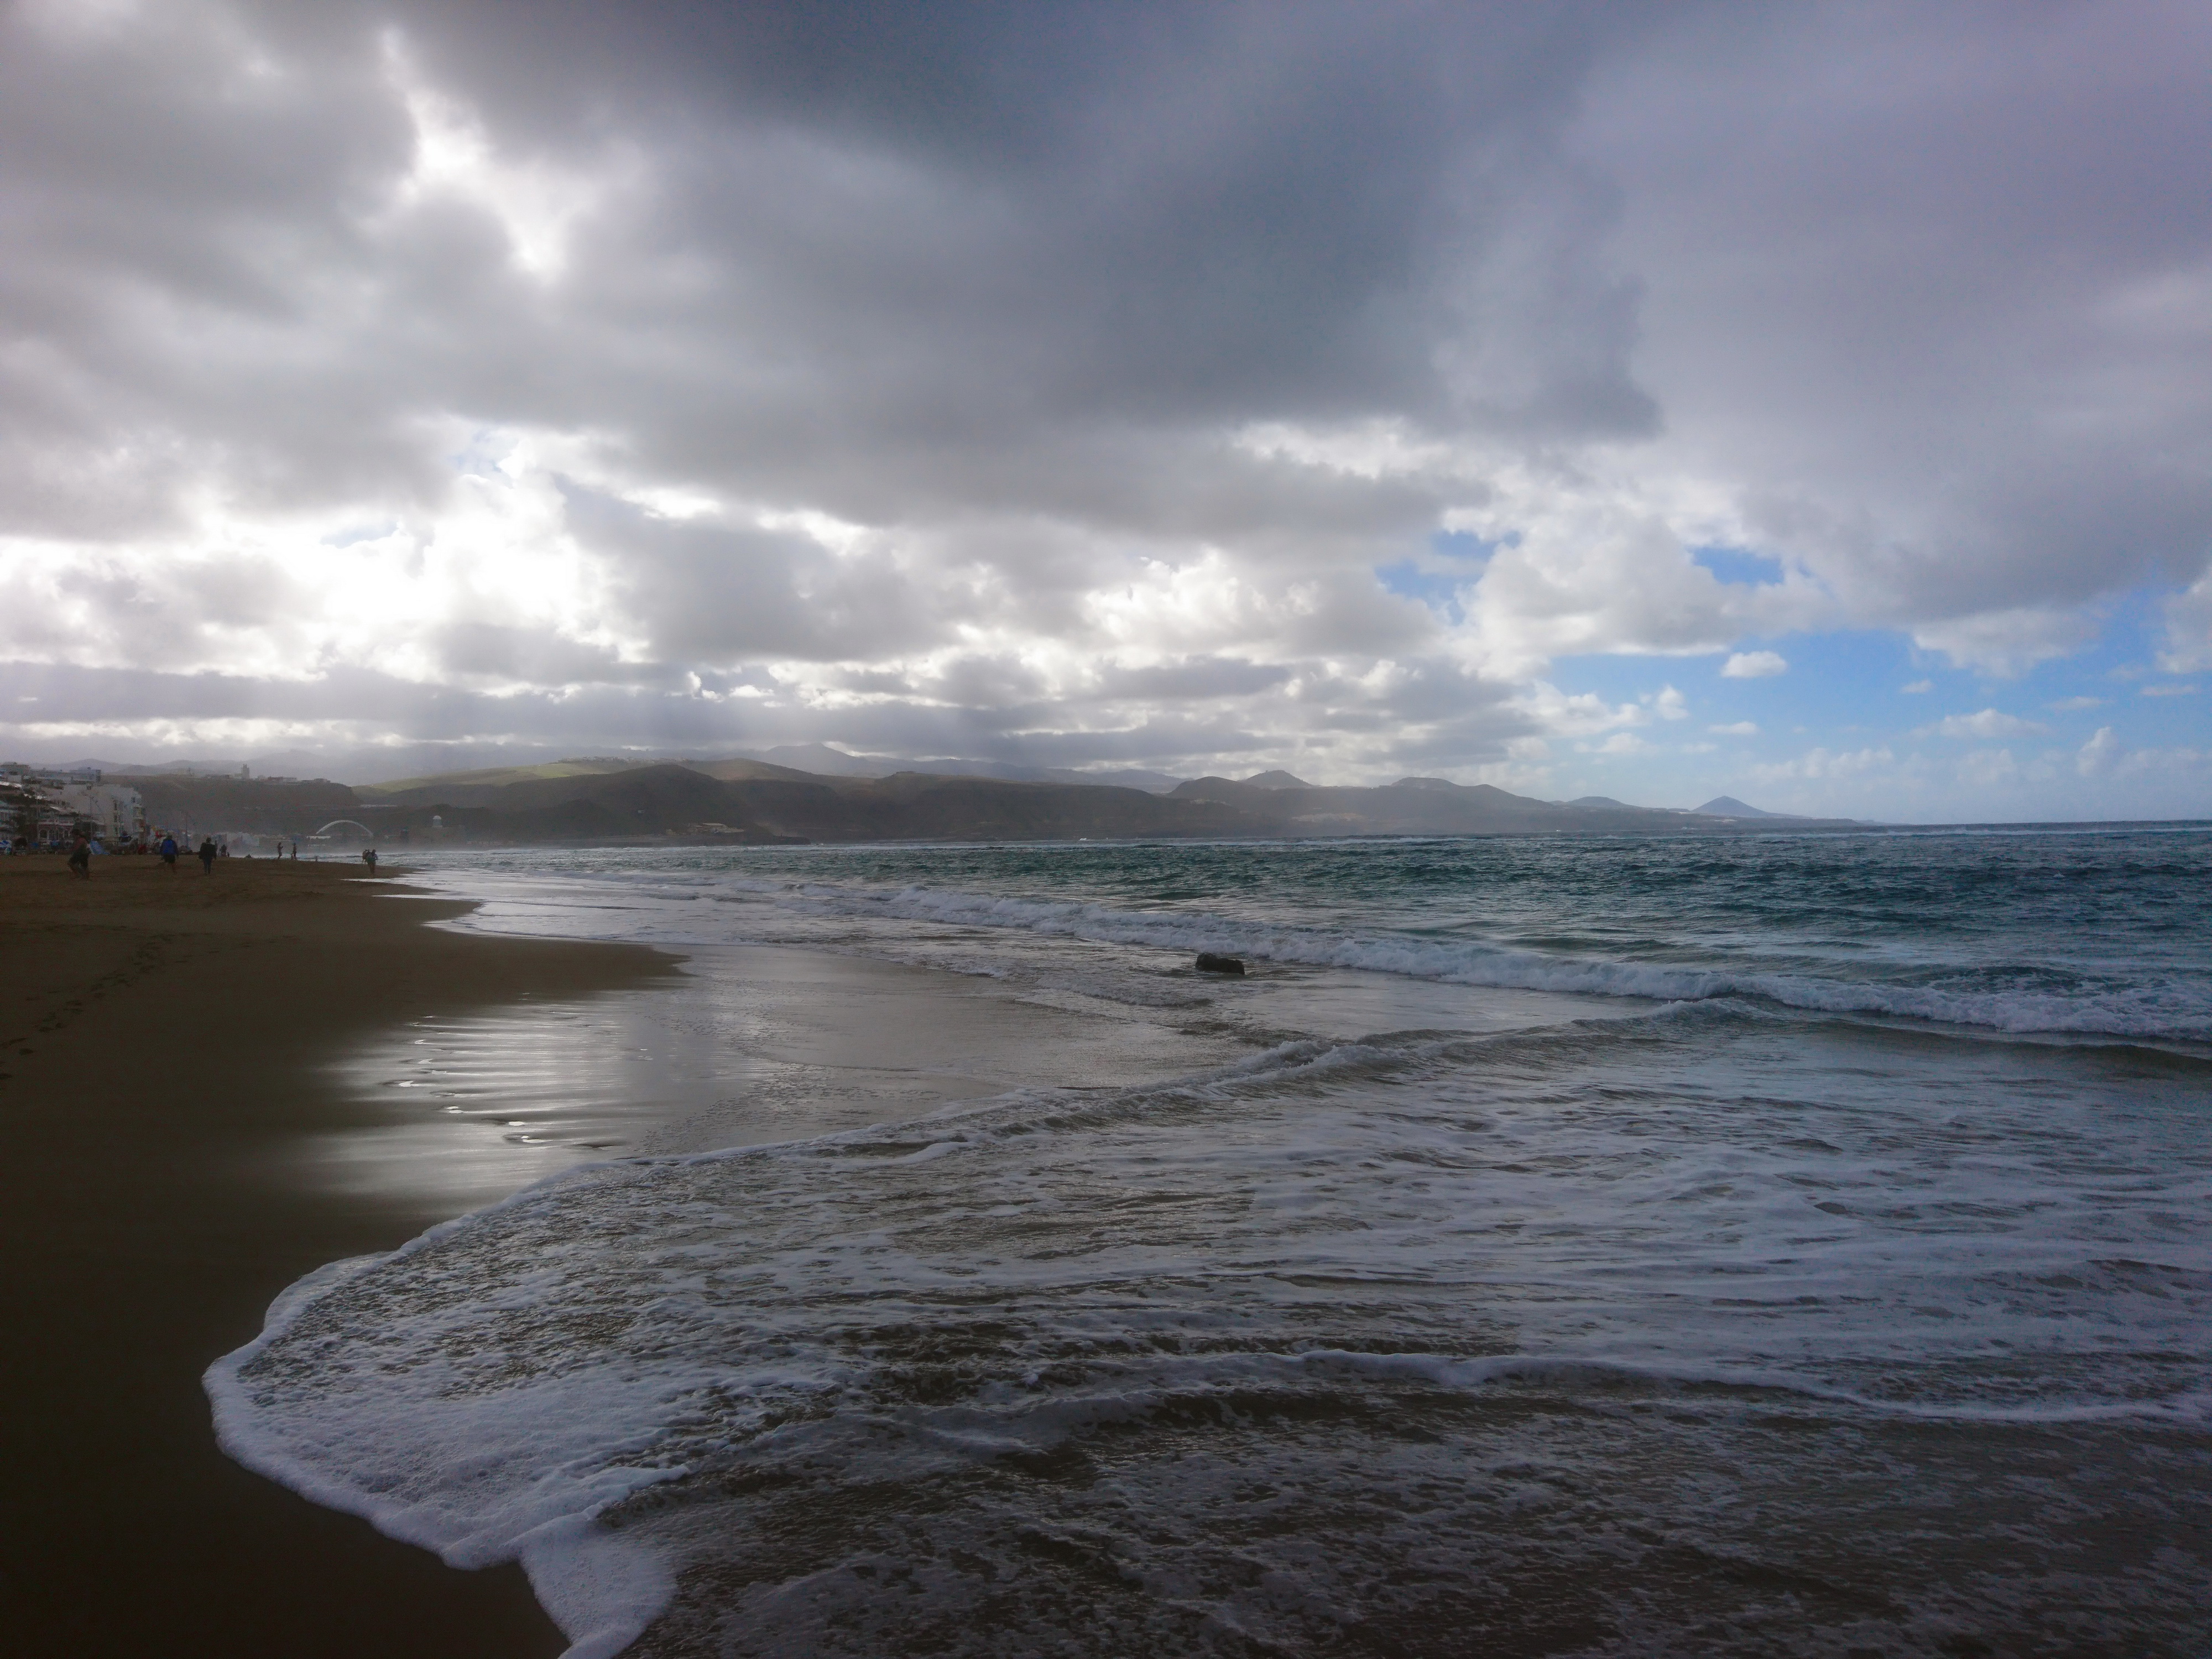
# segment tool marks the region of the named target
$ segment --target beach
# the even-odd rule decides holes
[[[399,1023],[330,1062],[350,1097],[388,1103],[307,1177],[375,1187],[444,1143],[463,1221],[299,1282],[206,1379],[221,1443],[247,1468],[469,1566],[516,1559],[580,1655],[1212,1654],[1229,1650],[1804,1656],[1884,1652],[2195,1654],[2207,1638],[2207,1141],[2212,970],[2192,915],[2212,837],[2150,826],[2102,833],[1395,842],[495,849],[417,857],[416,884],[476,904],[453,928],[653,945],[684,958],[665,985]],[[560,1166],[496,1204],[477,1198],[538,1160]],[[1238,957],[1243,975],[1195,972],[1198,951]]]
[[[565,1645],[514,1567],[466,1575],[246,1472],[216,1449],[200,1377],[208,1363],[258,1329],[264,1309],[286,1285],[330,1260],[392,1248],[445,1215],[392,1183],[376,1191],[301,1190],[293,1155],[301,1139],[360,1124],[364,1110],[321,1066],[349,1041],[416,1017],[497,1006],[522,994],[569,999],[666,977],[670,959],[642,947],[468,937],[422,926],[466,906],[382,896],[356,866],[238,860],[167,872],[151,858],[107,857],[75,881],[59,858],[0,859],[0,953],[7,979],[0,1103],[12,1163],[4,1228],[6,1498],[0,1619],[21,1651],[69,1654],[552,1655]]]
[[[2207,1632],[2209,1187],[2212,969],[2191,915],[2212,836],[2148,829],[2105,834],[1676,842],[549,849],[421,855],[400,881],[234,860],[210,877],[112,859],[80,884],[43,860],[0,867],[15,992],[4,1089],[21,1194],[9,1215],[11,1327],[9,1617],[50,1651],[535,1654],[675,1655],[1391,1650],[1837,1656],[1856,1651],[2196,1653]],[[1195,972],[1197,951],[1237,955],[1243,975]]]
[[[790,948],[706,950],[695,973],[670,951],[637,944],[439,929],[473,906],[413,893],[349,863],[233,859],[167,872],[152,858],[111,857],[78,882],[58,857],[0,860],[0,930],[10,975],[0,1096],[17,1172],[5,1214],[8,1422],[4,1619],[48,1650],[87,1653],[557,1655],[567,1644],[512,1564],[465,1573],[244,1469],[217,1449],[201,1377],[210,1361],[252,1337],[285,1286],[331,1261],[394,1249],[434,1225],[574,1164],[641,1151],[679,1152],[819,1135],[1063,1076],[1070,1066],[1108,1083],[1169,1074],[1231,1053],[1220,1041],[1017,998],[988,979]],[[470,1103],[442,1109],[416,1089],[423,1066],[466,1077]]]

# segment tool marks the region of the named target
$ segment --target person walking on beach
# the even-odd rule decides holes
[[[68,866],[72,874],[82,878],[89,878],[90,842],[85,832],[81,830],[76,833],[68,860]]]
[[[204,873],[211,877],[217,854],[216,844],[211,836],[204,839],[197,854],[203,866]]]
[[[364,848],[362,857],[372,876],[375,873],[378,857],[377,850],[374,846]]]
[[[178,844],[173,835],[165,833],[159,847],[159,851],[162,865],[173,874],[176,868],[179,851]]]

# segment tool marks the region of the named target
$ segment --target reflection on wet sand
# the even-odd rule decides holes
[[[1041,998],[1001,981],[806,951],[744,946],[692,950],[678,981],[579,1000],[522,1002],[477,1015],[422,1018],[357,1048],[332,1064],[340,1086],[373,1114],[372,1122],[315,1136],[301,1143],[307,1178],[346,1190],[417,1198],[457,1214],[580,1162],[793,1139],[896,1119],[1029,1085],[1115,1087],[1219,1063],[1245,1051],[1248,1039],[1195,1008],[1164,1022],[1158,1012],[1063,997]]]

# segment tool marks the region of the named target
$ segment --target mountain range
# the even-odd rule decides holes
[[[386,840],[487,844],[682,840],[729,842],[1340,836],[1394,835],[1757,833],[1759,830],[1853,829],[1850,821],[1781,817],[1723,797],[1695,812],[1634,807],[1603,797],[1550,803],[1489,787],[1416,775],[1382,787],[1317,787],[1284,771],[1183,781],[1164,791],[1089,781],[1006,779],[905,769],[884,776],[821,773],[746,755],[718,760],[641,763],[613,757],[583,757],[526,767],[483,769],[356,787],[334,783],[170,774],[137,776],[150,820],[172,828],[311,835],[333,819],[353,818]]]

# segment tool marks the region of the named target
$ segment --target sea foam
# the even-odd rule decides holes
[[[922,1120],[769,1147],[597,1166],[545,1182],[386,1255],[328,1268],[279,1302],[262,1337],[209,1372],[224,1445],[247,1464],[466,1565],[519,1557],[581,1652],[611,1652],[649,1624],[667,1651],[1035,1651],[1090,1630],[1076,1650],[1206,1651],[1226,1632],[1294,1648],[1338,1631],[1481,1619],[1496,1641],[1534,1640],[1536,1607],[1460,1606],[1469,1584],[1605,1583],[1613,1628],[1686,1570],[1622,1539],[1674,1534],[1723,1555],[1840,1536],[1898,1613],[1865,1616],[1867,1642],[1917,1640],[1949,1601],[2042,1619],[2021,1562],[2045,1561],[2085,1628],[2115,1639],[2180,1628],[2104,1597],[2081,1536],[2143,1523],[2123,1466],[2195,1503],[2212,1380],[2212,1170],[2196,1119],[2159,1084],[2068,1053],[2064,1094],[2038,1054],[1974,1044],[1932,1055],[1888,1034],[1717,1012],[1707,1018],[1611,1019],[1499,1035],[1288,1042],[1218,1070],[1139,1090],[1034,1090]],[[1705,1651],[1799,1651],[1759,1606]],[[2181,1560],[2126,1565],[2172,1608],[2192,1605],[2194,1569]],[[2072,1481],[2063,1505],[2019,1509],[2006,1481]],[[1879,1525],[1901,1479],[1923,1494],[1911,1529]],[[1999,1509],[2005,1550],[1977,1553]]]

